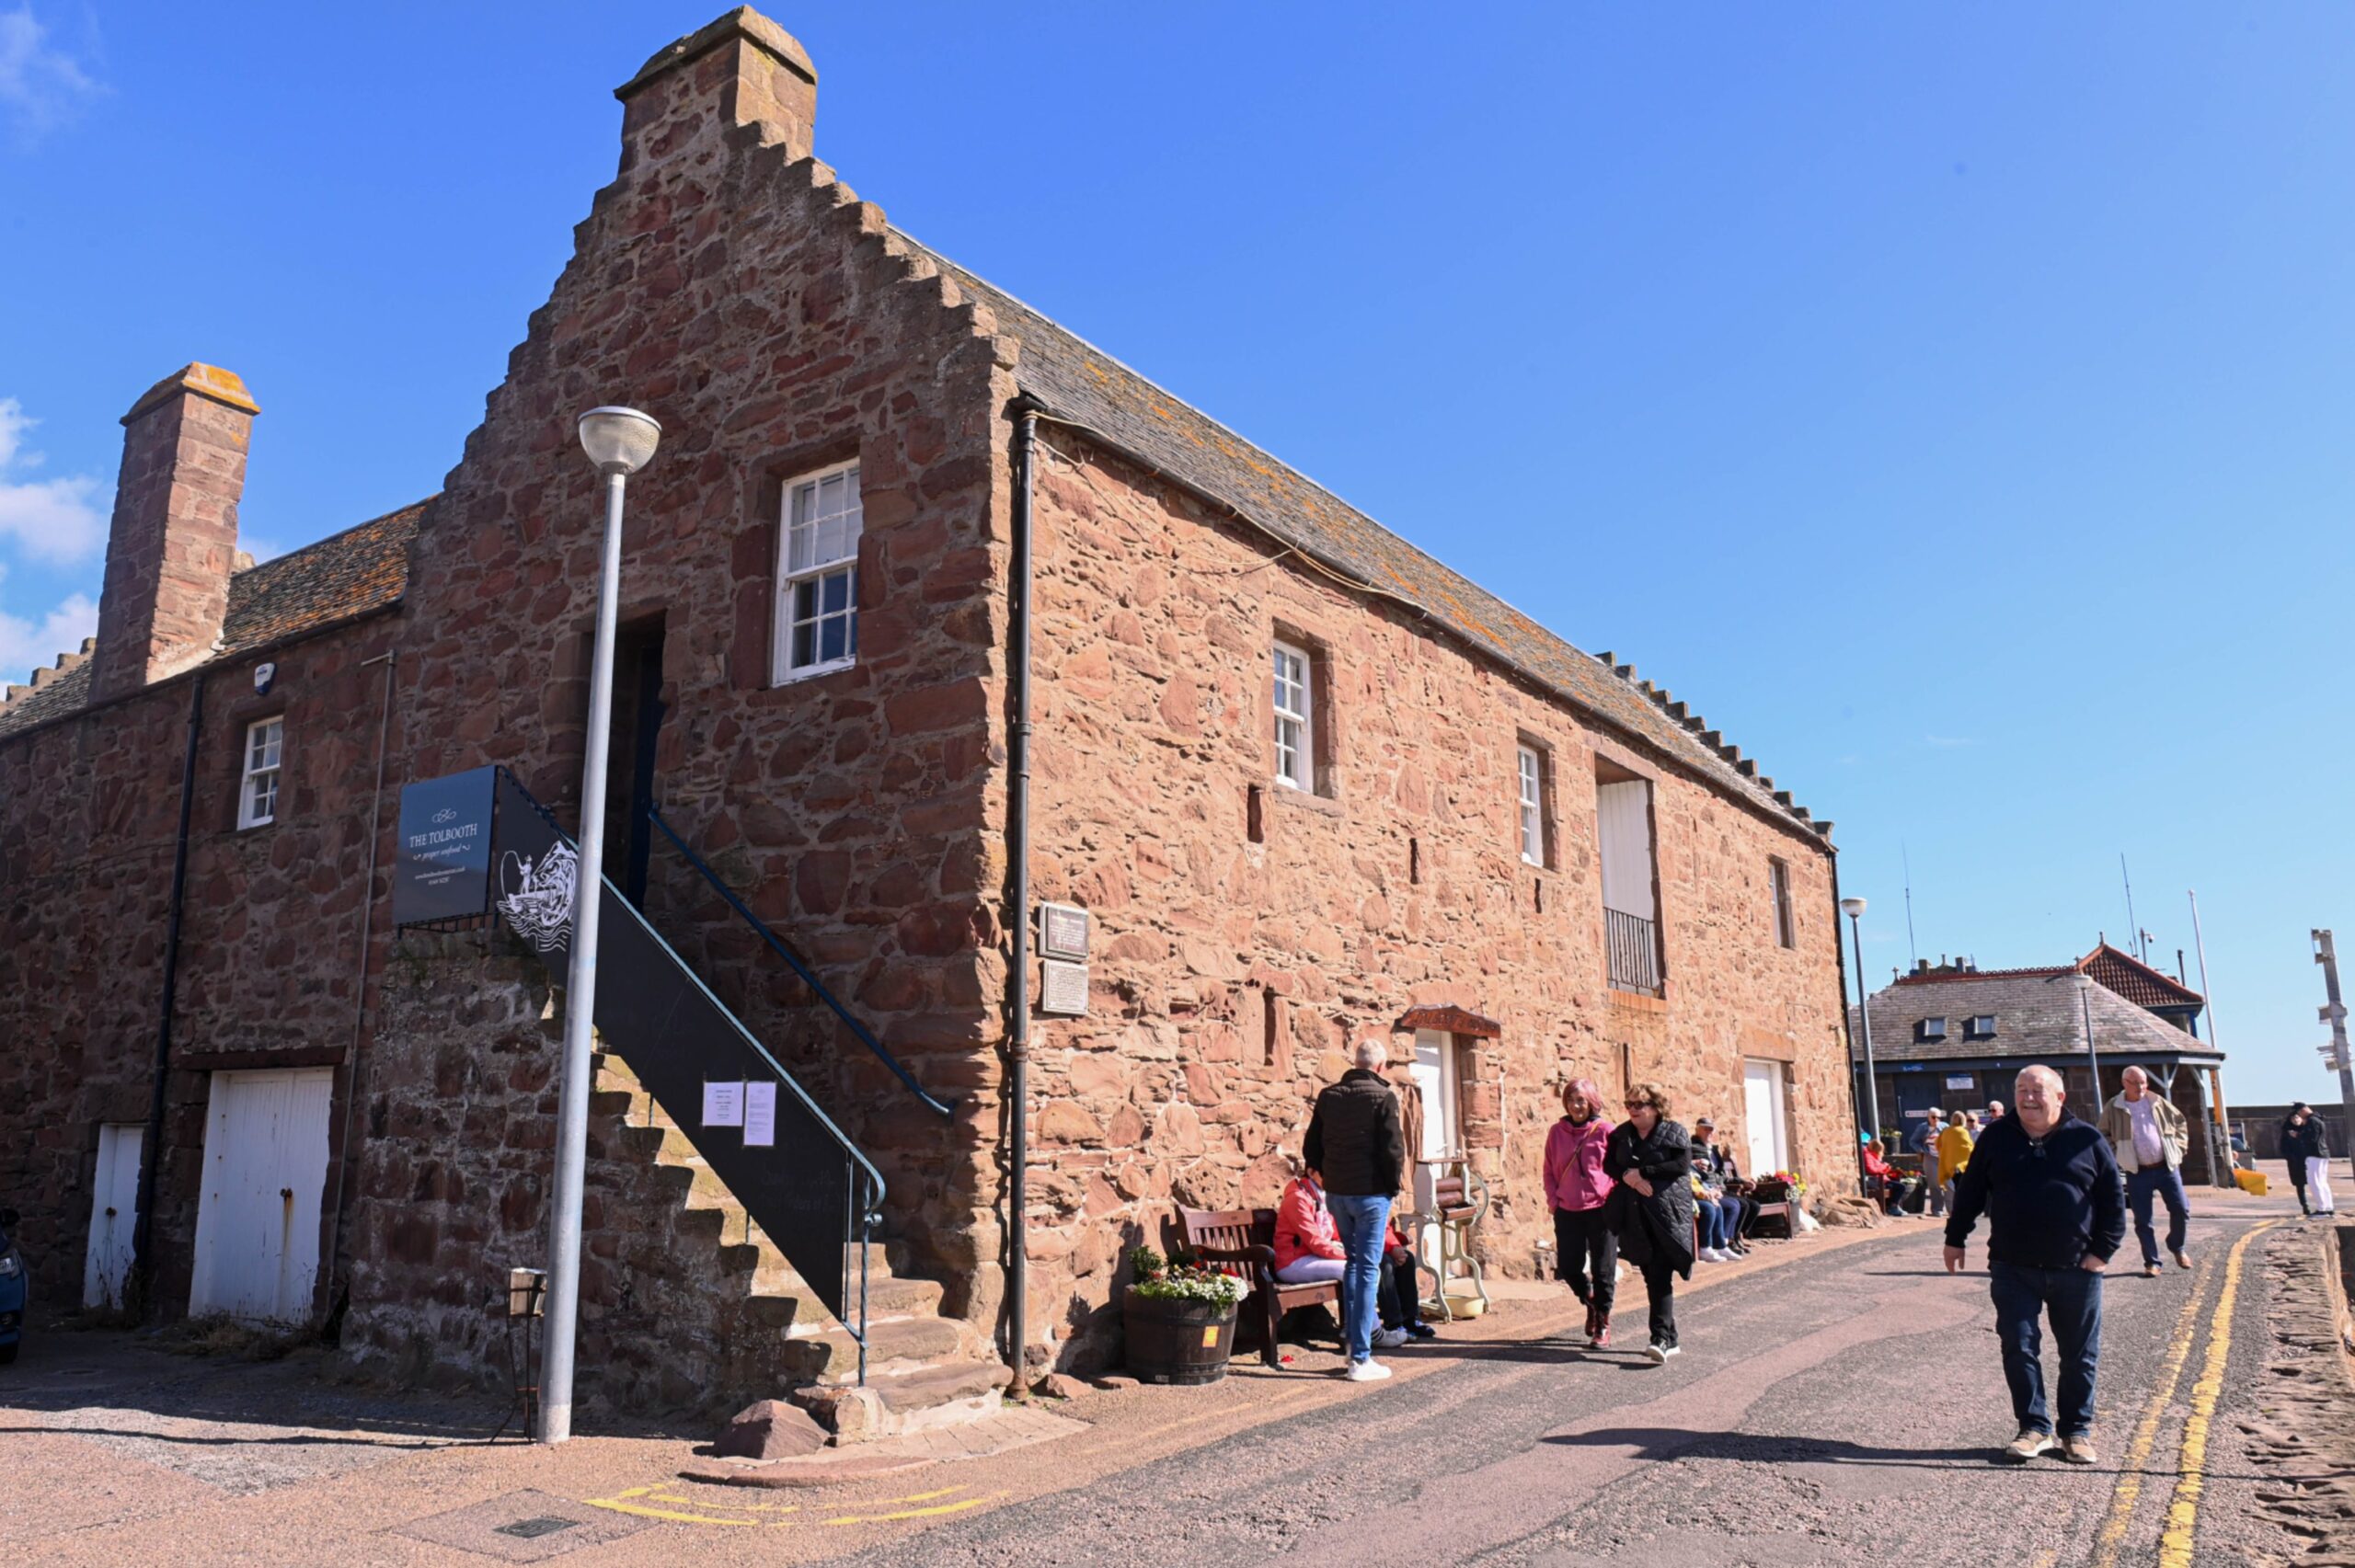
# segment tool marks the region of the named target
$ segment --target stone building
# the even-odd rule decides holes
[[[618,891],[881,1173],[887,1238],[868,1347],[884,1400],[826,1412],[847,1429],[984,1408],[1005,1346],[1009,1263],[1025,1264],[1028,1354],[1082,1368],[1116,1357],[1123,1251],[1159,1235],[1175,1205],[1272,1204],[1318,1088],[1359,1037],[1387,1037],[1430,1108],[1430,1152],[1461,1155],[1493,1191],[1481,1253],[1509,1274],[1543,1265],[1542,1142],[1566,1077],[1656,1078],[1740,1146],[1832,1189],[1853,1180],[1831,829],[1632,666],[1581,652],[1104,353],[898,231],[812,155],[817,71],[794,39],[743,9],[661,51],[622,87],[622,158],[456,465],[427,501],[256,567],[235,554],[250,397],[234,375],[191,365],[130,414],[98,638],[0,706],[0,1024],[8,1036],[0,1155],[46,1295],[332,1323],[355,1357],[423,1376],[480,1376],[495,1359],[506,1269],[544,1258],[560,1005],[543,964],[502,929],[395,930],[386,890],[401,788],[494,763],[569,823],[586,735],[600,490],[571,439],[580,410],[622,402],[663,422],[661,452],[632,484],[620,610],[609,871]],[[843,1381],[844,1335],[714,1171],[694,1116],[639,1087],[657,1042],[611,1039],[593,1107],[581,1368],[599,1398],[639,1405],[726,1405],[775,1382]],[[1028,958],[1028,1204],[1006,1212],[1019,827],[1032,898],[1087,913],[1085,982],[1049,1000]],[[936,1116],[824,1001],[829,994],[951,1116]],[[798,976],[715,889],[724,885],[810,971]],[[649,801],[718,881],[649,829]],[[122,1216],[155,1217],[135,1262]],[[1027,671],[1028,784],[1015,764]]]
[[[1944,1111],[1983,1110],[1989,1100],[2009,1100],[2011,1081],[2026,1067],[2043,1064],[2062,1072],[2072,1110],[2089,1116],[2097,1098],[2087,1044],[2088,1024],[2099,1057],[2102,1099],[2120,1093],[2123,1070],[2139,1065],[2205,1137],[2195,1138],[2184,1160],[2186,1178],[2231,1185],[2222,1071],[2224,1057],[2197,1033],[2206,999],[2185,984],[2104,941],[2074,964],[1984,971],[1968,959],[1922,961],[1869,999],[1875,1092],[1883,1130],[1911,1132],[1934,1106]],[[1864,1037],[1852,1011],[1852,1036],[1861,1079]]]

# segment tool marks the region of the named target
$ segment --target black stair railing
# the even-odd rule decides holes
[[[672,844],[736,912],[796,974],[875,1057],[884,1064],[925,1106],[946,1118],[954,1116],[954,1108],[928,1093],[913,1075],[833,992],[808,966],[745,903],[670,824],[654,803],[649,802],[642,810]]]
[[[869,1253],[886,1190],[879,1171],[608,879],[603,879],[594,1023],[605,1048],[615,1051],[857,1345],[861,1383],[867,1372]],[[561,981],[571,933],[578,851],[549,812],[503,768],[499,771],[495,843],[496,910]],[[766,1144],[756,1141],[762,1129],[742,1126],[749,1088],[772,1083],[774,1116]],[[706,1084],[736,1085],[736,1125],[705,1126]]]

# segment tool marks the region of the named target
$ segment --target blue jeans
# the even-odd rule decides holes
[[[1343,1338],[1350,1361],[1366,1361],[1372,1355],[1372,1337],[1378,1324],[1378,1287],[1391,1196],[1327,1194],[1327,1201],[1348,1256],[1340,1290]]]
[[[1716,1249],[1725,1249],[1729,1245],[1740,1210],[1739,1200],[1731,1198],[1711,1198],[1704,1196],[1696,1199],[1696,1214],[1700,1222],[1701,1246]]]
[[[2169,1216],[2166,1246],[2170,1253],[2181,1253],[2186,1242],[2188,1212],[2187,1196],[2177,1169],[2165,1165],[2142,1168],[2126,1175],[2126,1196],[2133,1216],[2135,1231],[2145,1265],[2156,1265],[2161,1255],[2153,1222],[2153,1196],[2163,1199]]]
[[[2057,1429],[2047,1407],[2041,1361],[2041,1315],[2049,1315],[2061,1356],[2059,1436],[2088,1436],[2093,1426],[2102,1299],[2102,1276],[2081,1268],[2041,1268],[1990,1262],[1991,1295],[1996,1312],[2004,1368],[2018,1428],[2053,1434]]]

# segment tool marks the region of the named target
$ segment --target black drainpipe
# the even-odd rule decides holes
[[[183,766],[173,873],[168,903],[167,924],[145,1151],[141,1165],[133,1247],[142,1316],[154,1309],[155,1251],[153,1236],[158,1171],[162,1161],[171,1049],[171,1027],[184,906],[184,895],[196,769],[202,716],[204,677],[200,671],[193,679]]]
[[[1011,880],[1009,921],[1012,956],[1009,993],[1010,1019],[1007,1051],[1009,1124],[1007,1322],[1016,1397],[1028,1398],[1027,1343],[1027,1127],[1029,1017],[1029,883],[1028,863],[1030,715],[1033,475],[1038,404],[1025,396],[1016,401],[1009,631],[1014,644],[1008,755],[1011,782],[1007,834]]]

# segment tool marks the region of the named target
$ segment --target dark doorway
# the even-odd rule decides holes
[[[656,613],[619,628],[615,647],[612,728],[607,770],[606,842],[622,848],[615,880],[632,905],[644,908],[651,844],[646,807],[655,801],[655,774],[658,743],[666,708],[662,700],[664,616]]]

